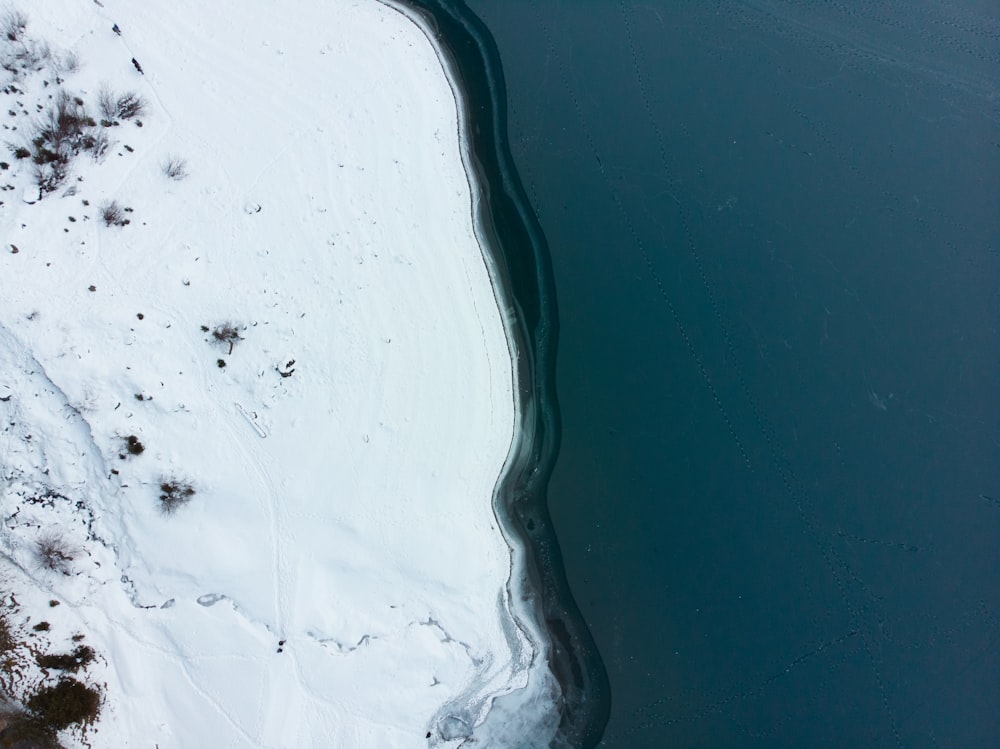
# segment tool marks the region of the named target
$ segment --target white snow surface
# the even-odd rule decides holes
[[[476,233],[455,95],[431,41],[413,20],[377,1],[33,0],[18,6],[30,18],[26,34],[79,57],[79,70],[60,73],[64,89],[82,98],[95,117],[100,84],[138,93],[148,104],[146,115],[111,128],[112,148],[101,162],[81,153],[63,187],[37,201],[30,162],[3,149],[0,200],[0,546],[0,593],[15,593],[24,626],[45,619],[55,646],[81,632],[99,656],[83,677],[104,691],[102,718],[86,736],[66,735],[67,744],[100,747],[424,747],[440,707],[473,694],[478,706],[525,683],[525,635],[512,625],[504,600],[512,558],[492,511],[491,498],[516,428],[512,364],[501,313]],[[22,146],[57,83],[50,68],[22,77],[19,94],[1,94],[2,141]],[[68,576],[40,567],[34,545],[40,535],[54,530],[77,551]],[[197,494],[171,515],[161,512],[158,499],[163,478],[188,480]],[[130,209],[125,227],[104,226],[97,207],[111,199]],[[231,352],[201,329],[229,321],[241,332]],[[161,168],[170,155],[186,160],[188,177],[171,181]],[[128,434],[146,446],[141,456],[124,450]]]

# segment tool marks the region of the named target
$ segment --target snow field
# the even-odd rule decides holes
[[[411,20],[378,2],[241,2],[44,0],[25,8],[29,34],[78,55],[81,65],[62,84],[94,109],[100,84],[137,92],[149,103],[146,116],[111,129],[112,147],[101,163],[79,155],[64,187],[34,203],[29,160],[14,161],[0,179],[16,188],[0,193],[0,379],[3,479],[1,547],[11,560],[8,580],[25,613],[43,610],[54,632],[82,631],[102,657],[89,676],[105,685],[106,705],[93,746],[422,747],[436,710],[458,695],[502,691],[520,676],[500,620],[510,555],[495,524],[490,500],[514,427],[511,363],[502,322],[472,224],[472,197],[462,163],[454,97],[432,46]],[[69,577],[36,568],[31,545],[42,529],[56,527],[80,550]],[[158,510],[158,485],[165,476],[191,481],[195,496],[170,516]],[[19,82],[26,110],[47,100],[46,72]],[[104,227],[96,208],[111,199],[131,209],[126,227]],[[226,322],[240,328],[232,352],[201,329]],[[176,182],[163,175],[162,164],[171,154],[184,158],[190,175]],[[6,141],[30,130],[31,115],[7,116]],[[48,507],[24,501],[48,487],[65,497]],[[134,457],[123,450],[126,435],[136,435],[146,449]]]

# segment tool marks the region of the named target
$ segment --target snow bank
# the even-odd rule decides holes
[[[0,222],[0,386],[4,593],[16,592],[24,625],[45,618],[54,647],[81,632],[102,658],[86,674],[107,696],[93,746],[424,747],[438,708],[459,699],[480,707],[524,680],[526,640],[503,603],[510,558],[489,502],[515,429],[511,363],[502,319],[473,226],[472,197],[462,160],[455,99],[432,45],[412,20],[378,2],[243,2],[47,0],[22,7],[30,21],[26,34],[49,42],[54,56],[3,94],[4,141],[24,145],[60,84],[96,115],[101,84],[145,98],[147,113],[106,128],[112,144],[101,160],[81,152],[62,186],[39,200],[29,160],[2,156]],[[75,551],[68,576],[38,565],[36,539],[55,528]],[[160,483],[188,482],[196,493],[173,513],[162,513]],[[98,207],[116,200],[129,224],[104,226]],[[171,157],[185,162],[187,176],[172,180],[162,167]],[[212,331],[228,322],[237,336],[218,342]],[[139,455],[127,451],[129,435],[145,448]],[[59,56],[75,52],[79,70]]]

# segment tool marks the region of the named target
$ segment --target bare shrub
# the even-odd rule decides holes
[[[99,211],[101,219],[106,226],[124,226],[130,223],[129,219],[124,217],[124,208],[116,201],[107,201],[101,204]]]
[[[46,569],[66,575],[71,573],[71,564],[76,556],[77,552],[59,533],[51,532],[40,537],[36,542],[36,556],[40,565]]]
[[[111,123],[117,116],[117,100],[115,95],[107,84],[102,84],[98,93],[98,109],[103,121]]]
[[[127,120],[146,115],[147,105],[145,99],[135,92],[126,92],[120,95],[116,94],[107,84],[102,84],[98,92],[97,103],[102,125],[109,126],[117,124],[116,120]]]
[[[80,62],[79,57],[74,51],[68,51],[57,58],[55,65],[57,72],[67,74],[78,72],[80,68]]]
[[[29,67],[37,71],[42,70],[52,59],[52,50],[48,42],[44,40],[39,41],[35,40],[26,40],[24,43],[24,52],[21,58],[24,67]]]
[[[228,353],[232,354],[233,349],[236,342],[243,340],[238,328],[234,323],[228,321],[218,324],[212,331],[212,336],[216,342],[224,344],[228,344]]]
[[[111,144],[110,136],[105,129],[98,129],[88,136],[88,142],[85,144],[91,155],[94,161],[101,161],[109,151]]]
[[[172,180],[179,181],[188,176],[187,163],[184,159],[175,155],[169,155],[160,166],[165,176]]]
[[[23,35],[28,23],[28,18],[24,13],[16,9],[11,8],[5,10],[0,16],[0,32],[7,41],[14,42],[23,41]]]
[[[29,18],[22,12],[12,8],[0,9],[0,47],[0,67],[9,72],[15,82],[28,72],[43,70],[44,64],[51,60],[52,52],[47,42],[33,40],[25,34]]]
[[[134,92],[127,92],[116,99],[116,110],[118,118],[126,120],[138,117],[145,115],[147,108],[145,100]]]
[[[33,181],[39,187],[39,198],[56,190],[62,185],[69,173],[69,159],[57,156],[53,158],[53,152],[46,152],[40,156],[40,161],[36,160],[32,168]]]
[[[88,115],[83,100],[62,90],[46,112],[45,118],[39,126],[34,141],[39,148],[44,144],[57,153],[67,154],[71,151],[78,151],[84,147],[83,142],[88,130],[96,126],[96,122]]]
[[[160,488],[161,492],[159,496],[160,509],[163,514],[173,514],[178,509],[190,501],[196,492],[192,485],[188,482],[173,478],[161,480]]]
[[[19,79],[25,72],[40,71],[51,61],[52,53],[49,43],[20,37],[17,41],[10,42],[0,49],[0,66],[10,72],[15,80]]]
[[[57,189],[68,176],[71,160],[83,150],[97,151],[100,147],[107,148],[95,135],[96,123],[88,113],[83,100],[61,89],[30,133],[32,148],[29,152],[36,167],[33,176],[42,196]]]

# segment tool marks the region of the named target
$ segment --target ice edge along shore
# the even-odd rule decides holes
[[[514,678],[499,692],[472,689],[443,706],[434,721],[446,734],[473,735],[486,746],[507,747],[516,745],[528,749],[549,747],[560,726],[561,689],[549,667],[549,634],[541,622],[544,615],[538,591],[532,591],[525,544],[502,511],[500,489],[516,462],[525,460],[520,453],[527,426],[523,421],[527,411],[520,393],[534,390],[531,374],[521,366],[519,346],[530,345],[521,338],[516,306],[511,290],[504,285],[495,253],[503,251],[491,241],[483,224],[483,188],[478,181],[484,177],[474,164],[475,157],[468,137],[470,112],[452,60],[429,19],[402,0],[377,0],[401,13],[419,28],[435,52],[452,91],[458,116],[456,128],[465,175],[471,197],[470,215],[478,246],[487,270],[494,301],[502,319],[514,383],[511,390],[514,418],[513,438],[493,493],[492,505],[498,526],[510,551],[510,572],[503,597],[500,601],[501,619],[509,618],[509,625],[504,627],[515,665]]]

